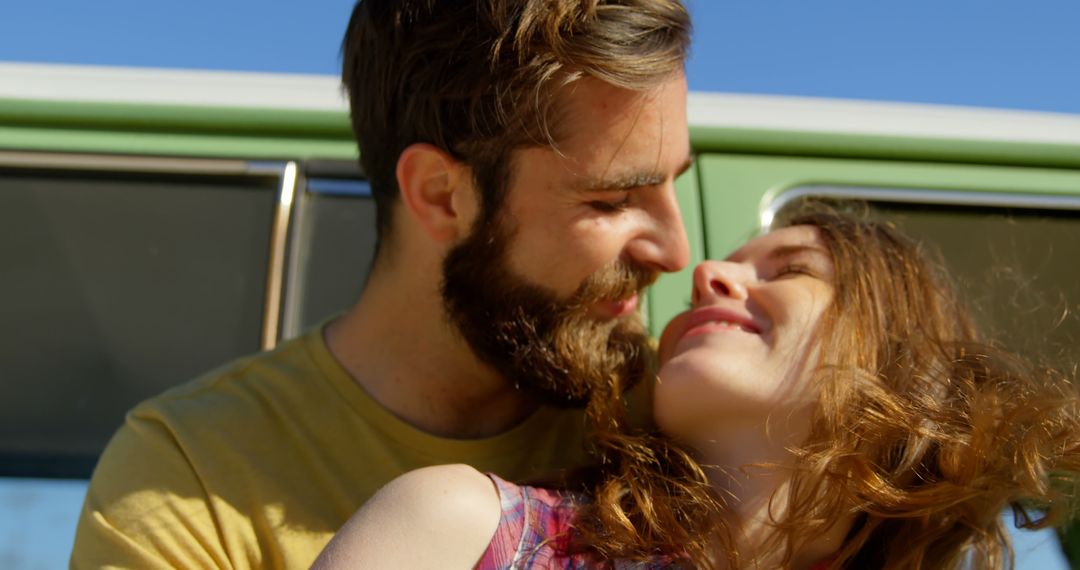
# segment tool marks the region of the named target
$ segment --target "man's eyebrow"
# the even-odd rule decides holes
[[[667,178],[667,174],[655,171],[643,171],[620,176],[582,181],[579,187],[582,191],[591,192],[623,191],[662,184]],[[675,173],[676,179],[691,168],[693,164],[693,157],[688,157]]]

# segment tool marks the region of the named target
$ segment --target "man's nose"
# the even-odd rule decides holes
[[[674,272],[685,268],[689,262],[689,245],[673,183],[669,183],[662,196],[658,197],[649,210],[647,226],[631,244],[631,255],[638,263],[662,272]]]
[[[694,270],[693,279],[692,304],[697,305],[711,303],[723,298],[731,298],[737,300],[744,300],[748,297],[744,277],[745,269],[736,263],[727,261],[714,261],[708,260],[699,264]]]

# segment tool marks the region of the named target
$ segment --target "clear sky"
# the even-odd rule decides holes
[[[698,90],[803,95],[985,106],[1080,113],[1080,0],[689,0],[696,26],[694,54],[688,69],[691,88]],[[0,60],[329,74],[337,74],[340,38],[354,0],[9,0],[0,19]]]

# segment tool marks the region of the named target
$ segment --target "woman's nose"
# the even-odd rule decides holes
[[[737,300],[746,300],[747,292],[744,280],[745,269],[736,263],[725,261],[704,261],[695,268],[693,278],[692,304],[696,305],[709,303],[721,298],[731,298]]]

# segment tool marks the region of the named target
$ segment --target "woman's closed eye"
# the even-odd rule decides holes
[[[820,271],[808,264],[796,263],[789,263],[780,267],[773,275],[773,279],[790,278],[801,276],[807,276],[820,279],[822,275]]]

